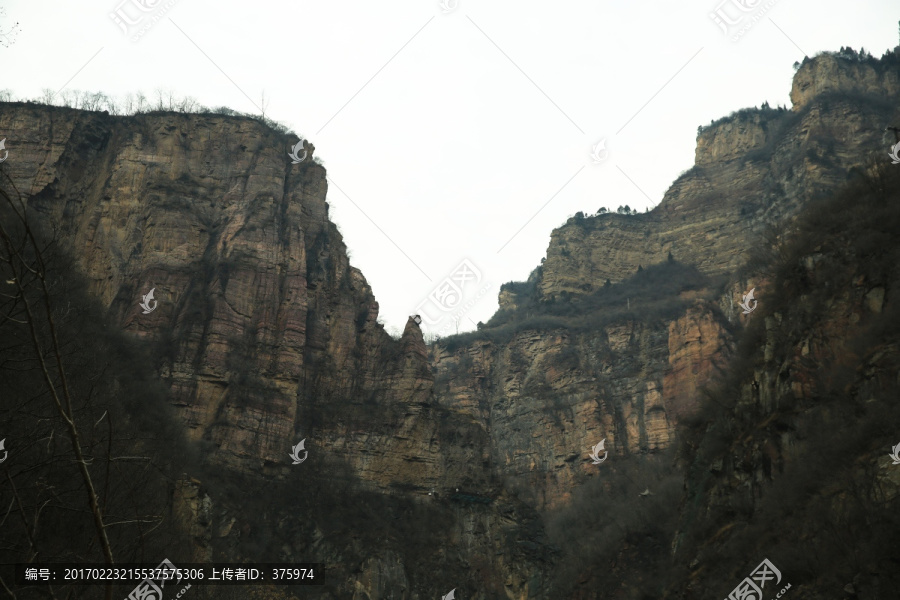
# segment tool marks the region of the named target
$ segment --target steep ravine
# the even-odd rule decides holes
[[[783,236],[810,202],[841,185],[882,146],[882,127],[899,113],[883,91],[896,91],[900,60],[856,61],[825,55],[804,62],[794,77],[791,110],[748,109],[699,130],[695,165],[671,186],[660,205],[648,214],[577,216],[553,232],[546,259],[527,282],[506,284],[500,291],[500,311],[481,330],[426,346],[419,326],[410,318],[400,340],[392,340],[377,322],[378,304],[328,215],[326,170],[310,158],[293,166],[284,151],[297,141],[246,117],[155,113],[124,117],[23,103],[0,103],[0,131],[17,145],[3,168],[45,222],[59,225],[59,239],[114,322],[151,348],[172,404],[215,476],[187,474],[172,500],[178,523],[192,534],[197,559],[316,561],[330,564],[330,585],[293,592],[305,598],[371,600],[437,598],[456,586],[460,598],[721,598],[764,557],[763,536],[738,538],[739,522],[771,488],[788,498],[780,478],[808,452],[797,431],[813,434],[816,369],[855,372],[827,389],[851,391],[856,402],[880,401],[896,382],[895,337],[851,356],[841,339],[862,335],[892,315],[893,270],[850,277],[880,248],[898,241],[885,232],[877,245],[853,252],[853,238],[824,251],[798,245],[804,288],[773,289],[791,279],[761,259],[745,268],[772,230]],[[722,414],[709,410],[709,399],[721,381],[732,381],[741,401]],[[830,588],[782,555],[783,572],[817,592]],[[737,305],[754,285],[763,308],[746,317]],[[293,469],[287,453],[303,438],[310,458]],[[605,438],[607,462],[594,466],[587,453]],[[760,342],[757,362],[746,372],[748,335]],[[153,287],[159,305],[144,315],[137,303]],[[815,267],[844,256],[844,268],[818,275]],[[878,477],[891,479],[872,449],[869,465]],[[874,590],[870,575],[858,570],[857,588]],[[850,287],[821,287],[838,271]],[[813,314],[822,316],[815,326],[793,330]],[[849,476],[832,488],[839,505]],[[848,417],[833,405],[822,418]]]

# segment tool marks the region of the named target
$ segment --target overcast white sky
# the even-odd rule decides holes
[[[763,103],[788,105],[793,63],[821,51],[863,47],[877,56],[897,45],[900,8],[895,0],[691,0],[687,2],[569,0],[565,2],[444,0],[342,1],[203,2],[199,0],[1,0],[0,34],[19,22],[12,45],[0,48],[1,86],[20,98],[37,98],[43,88],[101,91],[116,97],[163,88],[211,107],[224,105],[243,112],[258,112],[263,91],[268,99],[267,114],[311,141],[328,169],[331,216],[343,232],[352,260],[372,285],[387,328],[401,328],[420,303],[467,258],[482,278],[463,289],[464,302],[475,304],[460,321],[459,331],[469,330],[495,312],[499,285],[509,280],[524,280],[545,254],[551,231],[576,212],[629,205],[642,211],[655,205],[675,178],[693,164],[697,127],[738,109]],[[159,17],[137,41],[131,41],[110,15],[140,22],[128,29],[131,36]],[[709,15],[717,11],[720,19],[735,22],[727,36]],[[606,151],[591,159],[591,148],[604,138]],[[427,303],[418,309],[437,319],[439,308]],[[435,330],[451,323],[449,315]]]

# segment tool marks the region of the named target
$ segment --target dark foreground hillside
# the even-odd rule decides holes
[[[687,474],[674,548],[673,575],[667,583],[665,597],[682,599],[721,597],[767,557],[791,584],[790,598],[894,598],[900,584],[900,466],[889,457],[900,436],[900,168],[876,156],[865,174],[858,169],[849,185],[810,204],[789,228],[759,250],[748,268],[766,280],[757,308],[738,337],[737,351],[728,369],[708,391],[701,411],[685,425],[678,449]]]
[[[763,598],[872,600],[897,597],[900,469],[888,455],[900,443],[898,277],[900,250],[900,167],[885,156],[884,126],[900,116],[884,92],[897,86],[900,52],[874,58],[844,51],[804,61],[794,78],[791,109],[746,109],[699,130],[696,161],[649,214],[578,214],[552,233],[546,259],[526,282],[504,284],[498,313],[474,332],[425,344],[421,326],[411,317],[400,339],[392,339],[378,322],[379,305],[328,216],[326,172],[315,160],[293,164],[281,149],[297,145],[296,137],[245,115],[156,111],[127,116],[29,103],[0,103],[0,129],[18,144],[0,168],[0,539],[0,595],[16,598],[125,598],[134,586],[22,588],[4,565],[20,562],[321,562],[317,587],[191,587],[186,598],[359,600],[440,598],[454,588],[458,599],[722,599],[741,587],[763,584]],[[303,440],[305,462],[293,465],[289,452]],[[589,456],[603,441],[603,461]]]

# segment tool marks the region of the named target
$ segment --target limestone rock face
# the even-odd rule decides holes
[[[432,360],[436,367],[435,394],[444,407],[470,416],[491,433],[491,461],[493,468],[523,486],[518,496],[528,496],[539,506],[553,507],[565,501],[580,481],[597,473],[588,455],[592,447],[605,438],[612,464],[618,458],[664,449],[673,442],[678,418],[692,413],[697,404],[697,389],[708,381],[716,365],[726,362],[728,335],[712,315],[710,306],[699,302],[679,318],[665,325],[626,320],[593,332],[573,333],[563,330],[523,331],[502,345],[479,341],[451,352],[437,343],[433,348]]]
[[[703,166],[722,162],[743,156],[749,151],[763,149],[770,140],[769,119],[761,112],[753,112],[748,114],[738,115],[734,120],[728,120],[704,129],[697,137],[697,144],[695,152],[695,166]]]
[[[707,126],[698,134],[694,167],[678,178],[651,212],[634,215],[606,214],[580,219],[574,218],[552,232],[545,262],[540,270],[537,283],[539,298],[556,299],[564,292],[578,296],[599,289],[607,279],[614,284],[632,275],[639,268],[665,261],[670,252],[675,260],[696,266],[709,275],[729,274],[746,260],[748,249],[761,242],[766,227],[791,217],[808,199],[844,180],[852,167],[859,165],[873,148],[881,148],[885,124],[890,121],[891,111],[877,99],[900,94],[898,69],[823,55],[806,62],[795,75],[792,91],[793,110],[747,109]],[[871,94],[871,101],[857,99],[851,94]],[[829,97],[822,92],[846,92],[847,96]],[[507,291],[500,308],[512,299]]]
[[[292,141],[251,119],[220,116],[161,114],[118,117],[59,108],[9,104],[0,114],[0,126],[10,140],[9,172],[28,203],[60,227],[60,241],[76,259],[94,293],[124,330],[161,345],[161,376],[171,387],[171,402],[181,414],[191,438],[212,442],[213,462],[247,473],[282,476],[288,468],[290,447],[306,437],[308,447],[339,447],[350,456],[364,456],[362,446],[378,442],[379,457],[356,461],[362,478],[382,486],[411,475],[402,456],[420,454],[427,465],[416,469],[415,478],[434,479],[429,461],[429,428],[422,429],[421,408],[432,392],[424,345],[418,326],[408,326],[402,340],[393,341],[376,322],[379,308],[361,271],[350,266],[340,233],[328,219],[326,171],[312,160],[314,148],[306,141],[307,160],[295,166],[286,155]],[[394,406],[406,414],[400,438],[393,430],[374,441],[369,434],[349,431],[346,420],[318,418],[334,402],[355,406],[364,400]],[[149,314],[139,304],[152,289]]]
[[[803,108],[818,95],[829,92],[872,94],[876,96],[893,98],[900,94],[900,77],[895,69],[884,69],[875,61],[862,61],[848,52],[843,58],[840,54],[824,54],[811,61],[805,61],[794,77],[790,97],[795,110]]]
[[[711,312],[692,308],[681,317],[669,323],[668,334],[668,361],[670,369],[663,378],[664,399],[667,413],[675,423],[682,417],[692,414],[698,408],[700,388],[709,382],[716,371],[725,367],[729,353],[730,336],[726,334],[721,324],[713,317]]]
[[[307,142],[308,159],[293,165],[286,154],[295,141],[250,119],[212,115],[150,114],[125,117],[25,104],[0,104],[0,127],[11,155],[3,165],[28,204],[59,229],[59,243],[72,255],[111,319],[158,351],[159,373],[191,438],[207,442],[209,462],[226,472],[262,481],[289,481],[291,447],[303,439],[310,457],[340,457],[358,487],[444,508],[456,487],[485,504],[446,507],[448,540],[434,540],[436,564],[465,578],[475,572],[492,597],[547,598],[543,576],[553,571],[550,548],[532,525],[535,510],[565,507],[579,487],[626,458],[637,460],[673,446],[677,424],[696,413],[701,390],[728,362],[741,293],[765,281],[740,281],[735,272],[769,224],[785,224],[809,199],[843,181],[870,146],[878,146],[888,111],[882,103],[824,94],[833,91],[897,96],[897,71],[825,56],[805,62],[794,78],[793,111],[751,110],[721,120],[699,132],[694,166],[672,184],[657,209],[641,215],[610,214],[572,220],[553,231],[545,260],[526,282],[503,285],[499,304],[519,327],[484,327],[482,337],[426,345],[419,325],[409,319],[400,339],[391,339],[377,322],[379,307],[363,274],[350,265],[340,233],[328,219],[327,178]],[[709,275],[731,277],[731,285],[677,298],[679,310],[652,317],[641,312],[642,298],[627,298],[624,309],[598,320],[599,325],[524,324],[529,306],[585,296],[670,257]],[[363,548],[326,539],[316,524],[295,525],[289,505],[268,516],[284,534],[284,557],[304,560],[306,548],[334,564],[365,554],[343,572],[342,598],[420,598],[425,567],[393,547]],[[251,528],[236,506],[222,507],[187,477],[177,485],[175,518],[195,540],[194,554],[205,561],[217,541],[235,549]],[[766,315],[765,361],[782,360],[785,372],[760,372],[746,399],[763,405],[811,397],[810,370],[824,350],[813,338],[798,345],[791,357],[777,357],[779,314]],[[861,284],[827,339],[863,316],[889,310],[890,292],[881,280]],[[591,464],[590,449],[604,438],[608,457],[602,465]],[[733,472],[729,458],[720,458],[711,472]],[[767,445],[759,450],[771,461],[781,456]],[[143,301],[153,289],[155,304]]]

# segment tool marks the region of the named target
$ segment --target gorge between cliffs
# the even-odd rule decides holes
[[[316,585],[192,586],[185,598],[361,600],[482,599],[652,599],[762,598],[730,595],[746,579],[769,599],[789,585],[786,600],[900,598],[900,459],[891,460],[900,436],[900,169],[888,156],[900,118],[900,49],[878,59],[842,50],[804,59],[793,77],[790,108],[746,108],[697,129],[695,160],[651,211],[578,213],[552,231],[545,257],[525,281],[504,283],[496,313],[472,332],[434,337],[420,315],[411,315],[401,334],[391,336],[379,320],[379,304],[363,272],[352,266],[342,234],[329,218],[329,178],[311,143],[257,118],[235,113],[150,110],[129,115],[27,102],[0,102],[0,129],[9,157],[0,164],[0,406],[9,461],[0,466],[0,567],[26,563],[316,563]],[[0,590],[12,598],[105,598],[106,586],[59,586],[52,597],[44,587],[17,585],[10,566]],[[777,568],[777,578],[750,578],[765,565]],[[114,597],[127,597],[134,583],[116,587]]]

